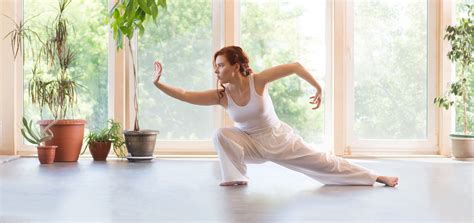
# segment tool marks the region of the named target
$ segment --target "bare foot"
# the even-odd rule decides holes
[[[236,186],[247,185],[247,181],[230,181],[228,182],[224,182],[220,183],[220,186]]]
[[[377,182],[385,184],[385,185],[390,187],[394,187],[398,185],[398,177],[384,176],[379,176],[376,180]]]

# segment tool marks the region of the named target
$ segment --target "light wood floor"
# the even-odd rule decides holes
[[[447,159],[369,159],[352,161],[386,175],[396,175],[400,177],[400,185],[396,188],[384,187],[380,184],[373,186],[325,186],[303,175],[270,163],[247,166],[251,180],[248,186],[236,187],[218,187],[220,175],[217,159],[158,159],[145,163],[130,163],[125,160],[110,160],[106,162],[95,162],[90,159],[81,159],[76,163],[56,163],[52,165],[39,165],[37,158],[21,158],[0,165],[0,222],[151,222],[450,222],[473,222],[473,176],[474,166],[472,162],[464,162]]]

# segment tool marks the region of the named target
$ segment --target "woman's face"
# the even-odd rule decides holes
[[[220,55],[216,57],[215,65],[216,63],[215,71],[214,71],[221,83],[227,83],[234,78],[235,75],[237,70],[237,64],[233,65],[231,65],[228,61],[225,56],[221,55]]]

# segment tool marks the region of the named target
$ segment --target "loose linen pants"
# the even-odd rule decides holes
[[[378,176],[369,170],[355,164],[351,163],[344,159],[322,152],[312,150],[308,144],[304,142],[302,138],[294,133],[292,128],[281,121],[278,125],[261,130],[255,133],[247,133],[235,127],[218,129],[213,138],[214,145],[219,156],[222,178],[223,182],[234,181],[248,181],[246,163],[262,163],[267,161],[271,161],[288,168],[304,174],[326,185],[373,185]]]

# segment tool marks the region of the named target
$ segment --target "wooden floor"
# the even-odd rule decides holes
[[[368,186],[325,186],[305,176],[271,163],[247,166],[251,180],[248,186],[234,187],[218,187],[220,175],[217,159],[158,159],[144,163],[130,163],[125,160],[110,160],[106,162],[95,162],[90,159],[82,159],[75,163],[57,163],[50,165],[39,165],[37,158],[21,158],[0,165],[0,222],[71,222],[212,222],[450,222],[474,222],[473,195],[473,163],[442,159],[372,159],[351,161],[387,175],[399,175],[401,184],[396,188],[383,187],[382,185]]]

